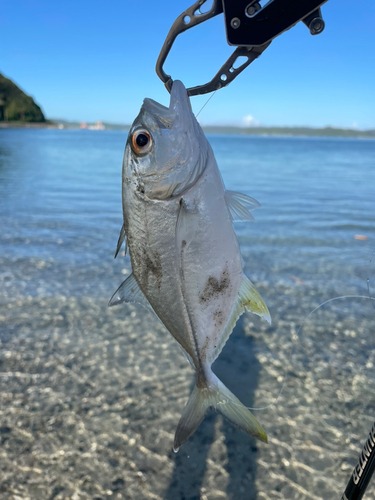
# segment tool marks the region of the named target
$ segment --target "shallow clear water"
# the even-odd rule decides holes
[[[271,328],[249,315],[242,318],[214,368],[236,394],[250,406],[267,406],[284,388],[277,404],[256,414],[269,434],[269,445],[254,442],[211,413],[197,432],[175,457],[171,452],[173,434],[194,378],[173,340],[150,314],[132,305],[107,310],[105,303],[130,270],[129,258],[113,257],[121,224],[121,162],[127,133],[114,131],[0,130],[0,438],[3,442],[0,463],[6,479],[0,487],[3,498],[132,498],[203,499],[240,498],[274,499],[339,498],[375,416],[374,388],[374,306],[369,299],[341,299],[328,303],[303,322],[305,317],[322,302],[341,295],[368,295],[367,278],[374,294],[375,184],[375,141],[321,138],[209,136],[227,188],[244,192],[261,201],[262,207],[254,212],[255,223],[235,223],[247,273],[266,301],[274,321]]]

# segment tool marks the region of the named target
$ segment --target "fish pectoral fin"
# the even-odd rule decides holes
[[[181,198],[176,227],[176,244],[179,254],[182,249],[189,245],[193,239],[199,222],[199,218],[195,215],[198,213],[198,209],[194,202],[189,200],[188,198]]]
[[[254,219],[250,211],[261,206],[259,202],[253,198],[247,195],[235,191],[225,190],[225,198],[231,217],[232,221],[253,221]]]
[[[185,443],[198,427],[211,407],[221,414],[231,423],[236,427],[250,435],[254,436],[267,443],[267,435],[255,417],[213,373],[210,373],[210,385],[201,387],[195,386],[181,417],[176,431],[174,443],[174,451],[177,452],[180,446]]]
[[[114,258],[116,258],[120,250],[123,243],[126,239],[126,236],[124,224],[123,225],[121,228],[119,237],[115,254]],[[125,254],[126,256],[127,249],[127,245],[126,243],[125,250]]]
[[[241,283],[239,293],[241,305],[246,308],[246,310],[255,314],[261,317],[271,324],[271,317],[268,309],[261,296],[249,279],[244,275]]]
[[[137,303],[153,311],[151,306],[141,290],[132,273],[120,286],[113,295],[109,301],[108,306],[111,307],[123,303]]]

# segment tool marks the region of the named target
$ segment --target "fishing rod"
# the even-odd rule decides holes
[[[340,500],[361,500],[366,490],[375,469],[375,421],[368,436],[368,437],[361,452],[357,463],[353,470],[353,471],[346,488]]]

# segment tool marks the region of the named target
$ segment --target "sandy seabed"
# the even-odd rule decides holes
[[[194,382],[193,370],[184,358],[177,344],[153,315],[139,306],[125,305],[107,309],[107,297],[98,299],[85,294],[80,297],[11,294],[12,284],[3,280],[0,315],[1,336],[0,363],[0,496],[2,500],[116,499],[217,500],[221,499],[274,500],[334,499],[341,496],[375,416],[375,406],[373,330],[375,312],[368,300],[349,299],[331,302],[314,313],[299,330],[301,321],[321,300],[321,293],[307,283],[256,283],[272,314],[272,327],[250,314],[243,315],[214,367],[215,372],[244,403],[252,407],[266,406],[281,394],[274,405],[255,414],[268,433],[269,444],[261,443],[238,431],[212,410],[192,438],[175,455],[172,450],[175,429]],[[369,486],[368,499],[375,495],[375,486]]]

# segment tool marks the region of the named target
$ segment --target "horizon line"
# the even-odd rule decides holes
[[[321,130],[325,130],[329,129],[356,132],[375,132],[375,128],[358,128],[329,125],[318,126],[308,125],[264,125],[260,124],[256,125],[244,125],[209,123],[200,123],[202,128],[207,128],[211,127],[216,128],[220,128],[245,130],[268,129],[298,129]],[[90,121],[80,120],[71,120],[60,118],[48,118],[45,120],[59,124],[72,124],[82,125],[80,124],[92,125],[98,123],[105,125],[127,128],[131,128],[131,124],[125,123],[115,122],[104,120],[94,120]]]

